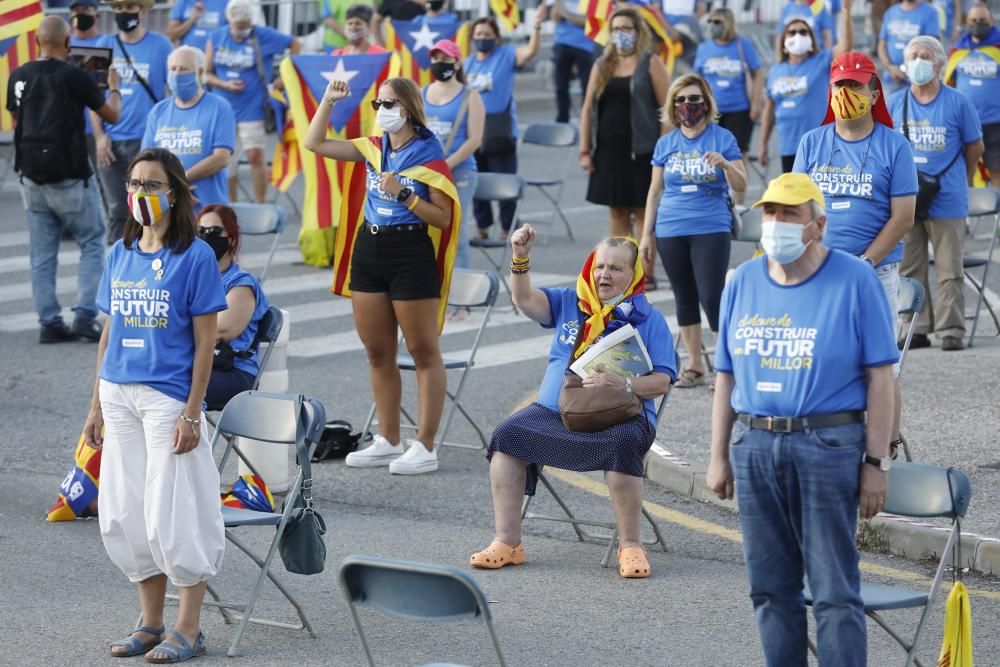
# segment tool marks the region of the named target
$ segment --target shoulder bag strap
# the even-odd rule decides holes
[[[160,101],[154,93],[148,83],[141,75],[135,67],[133,62],[126,48],[119,35],[116,34],[115,38],[119,47],[124,55],[124,57],[137,81],[140,83],[154,104]]]
[[[745,89],[748,102],[752,104],[752,77],[750,71],[749,66],[744,54],[742,36],[737,36],[736,38],[742,69]]]
[[[305,422],[306,418],[304,406],[304,395],[298,394],[295,400],[296,422],[296,450],[298,463],[302,471],[302,496],[303,504],[307,511],[312,511],[312,492],[313,482],[310,458],[309,445],[306,440],[307,435]]]
[[[465,85],[459,109],[444,147],[444,153],[446,157],[450,155],[450,152],[458,133],[459,129],[466,118],[469,104],[469,98],[470,94],[468,86]]]
[[[255,29],[251,36],[252,45],[254,49],[257,73],[266,90],[269,84],[264,68],[263,57],[256,31]]]

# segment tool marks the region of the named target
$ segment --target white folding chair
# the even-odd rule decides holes
[[[448,306],[455,308],[481,309],[482,315],[473,343],[466,356],[458,357],[444,355],[445,370],[462,370],[458,385],[454,392],[446,390],[449,405],[443,426],[434,444],[469,449],[484,449],[489,444],[485,432],[469,413],[460,400],[475,362],[476,355],[499,293],[499,278],[493,272],[461,269],[454,269],[448,299]],[[456,411],[460,413],[476,432],[481,443],[477,445],[447,441],[447,436]],[[415,361],[408,353],[399,353],[397,357],[397,365],[401,370],[416,371]],[[375,406],[373,402],[362,432],[361,440],[367,439],[372,429],[378,423],[375,419]],[[409,430],[417,430],[418,424],[406,409],[401,406],[401,412],[406,421],[400,427]]]
[[[986,258],[963,256],[964,277],[974,288],[977,293],[977,304],[972,318],[973,322],[970,332],[968,346],[972,348],[974,344],[978,323],[982,308],[985,305],[993,320],[996,333],[1000,336],[1000,320],[992,304],[987,300],[985,295],[992,257],[1000,229],[1000,197],[995,189],[988,188],[968,188],[969,208],[968,216],[969,220],[985,217],[992,217],[992,225],[988,250]],[[982,275],[977,279],[970,270],[982,268]],[[974,238],[974,233],[968,235]]]
[[[889,492],[884,513],[919,518],[946,517],[952,519],[952,525],[929,591],[921,592],[888,585],[861,583],[861,592],[865,613],[889,634],[907,652],[905,667],[915,664],[922,667],[921,661],[916,658],[916,651],[948,564],[957,570],[963,567],[960,551],[961,543],[960,519],[966,515],[973,491],[968,477],[956,469],[916,463],[893,462],[889,475]],[[914,608],[922,610],[913,638],[909,642],[890,626],[880,612]],[[812,593],[807,585],[804,591],[807,605],[813,605]],[[815,645],[810,641],[810,650],[816,655]]]
[[[263,236],[270,235],[274,236],[265,265],[259,275],[259,279],[261,283],[265,281],[285,223],[286,215],[283,208],[274,204],[257,204],[241,202],[236,202],[231,205],[237,217],[241,235],[250,236]]]
[[[518,175],[486,172],[478,174],[477,186],[474,196],[474,201],[495,202],[517,201],[517,205],[514,212],[511,234],[520,226],[519,213],[524,194],[525,180]],[[470,238],[469,243],[470,247],[479,248],[487,260],[500,277],[504,288],[510,295],[510,289],[505,276],[507,267],[503,266],[510,244],[508,240]],[[494,259],[490,251],[500,249],[500,261]]]
[[[324,405],[316,399],[308,397],[249,391],[237,395],[226,405],[211,443],[213,449],[221,436],[228,436],[226,448],[219,463],[219,471],[223,470],[230,454],[234,451],[243,462],[249,463],[239,448],[237,436],[283,446],[294,445],[299,465],[297,474],[280,512],[260,512],[223,506],[222,511],[227,540],[250,558],[260,570],[248,598],[242,603],[224,602],[210,585],[207,589],[211,599],[205,600],[204,605],[218,608],[226,624],[240,621],[227,654],[231,657],[238,655],[238,648],[249,623],[295,630],[306,630],[313,639],[317,636],[300,605],[271,570],[278,547],[278,542],[297,500],[300,496],[307,507],[312,505],[312,481],[310,458],[322,434],[326,420]],[[281,594],[294,608],[299,618],[299,625],[253,617],[253,612],[265,579],[270,580]],[[235,535],[234,528],[265,527],[271,537],[267,554],[258,554]]]
[[[570,163],[575,156],[571,148],[578,144],[579,131],[574,125],[567,123],[534,123],[525,128],[520,140],[521,148],[525,145],[561,149],[564,154],[562,172],[551,168],[552,162],[545,161],[551,167],[546,170],[550,175],[536,178],[526,177],[526,185],[537,189],[551,204],[550,223],[557,214],[562,221],[569,239],[574,240],[573,233],[569,222],[561,208],[560,201]]]

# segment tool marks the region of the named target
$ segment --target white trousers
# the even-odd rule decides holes
[[[105,424],[105,437],[100,470],[99,519],[103,541],[110,558],[132,582],[140,582],[163,572],[176,587],[190,587],[210,578],[218,572],[224,555],[225,541],[219,489],[220,478],[210,449],[204,422],[200,442],[194,450],[178,455],[172,451],[175,424],[185,407],[184,403],[146,385],[114,383],[101,379],[99,393]]]

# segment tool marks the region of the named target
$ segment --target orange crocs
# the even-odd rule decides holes
[[[618,549],[618,556],[620,577],[629,578],[645,578],[650,576],[651,570],[647,557],[645,548],[641,547],[627,547]]]
[[[526,560],[523,542],[512,548],[499,540],[495,539],[485,550],[472,554],[469,562],[472,567],[487,569],[498,569],[508,565],[522,565]]]

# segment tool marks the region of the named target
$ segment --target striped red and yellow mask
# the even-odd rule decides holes
[[[871,110],[871,98],[857,93],[846,87],[842,87],[836,93],[832,95],[830,103],[835,117],[840,120],[855,120],[862,117]]]
[[[169,193],[150,194],[139,192],[129,192],[127,198],[128,206],[135,220],[144,226],[149,226],[159,221],[171,209],[168,197]]]
[[[637,250],[633,270],[633,278],[620,299],[604,305],[598,294],[597,282],[594,276],[594,268],[597,258],[597,250],[593,250],[585,261],[577,280],[576,288],[579,308],[586,319],[577,335],[582,337],[574,351],[574,357],[578,357],[594,342],[601,336],[607,326],[616,306],[631,297],[644,292],[645,276],[641,260]],[[638,246],[637,242],[632,237],[626,237],[629,242]]]

